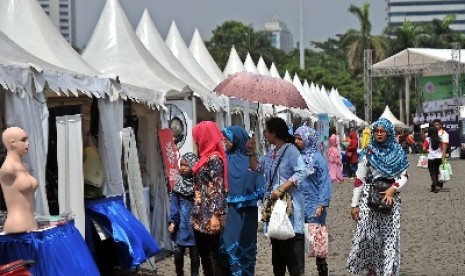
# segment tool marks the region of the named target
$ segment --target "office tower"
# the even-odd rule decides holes
[[[293,48],[293,38],[292,34],[284,23],[277,19],[273,20],[265,23],[265,31],[271,32],[271,38],[270,36],[271,42],[273,47],[284,50],[286,52],[290,52]]]
[[[465,0],[386,0],[388,4],[388,20],[391,25],[402,25],[405,19],[411,22],[429,22],[435,19],[443,20],[449,14],[456,14],[456,22],[450,25],[451,29],[465,34]]]
[[[66,40],[72,45],[74,45],[75,39],[75,31],[74,0],[38,0],[39,3],[50,18],[53,23]]]

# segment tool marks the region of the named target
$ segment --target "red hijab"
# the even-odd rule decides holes
[[[223,146],[222,139],[222,134],[215,122],[207,121],[203,121],[194,126],[192,131],[193,139],[198,148],[198,155],[200,159],[193,168],[193,173],[195,174],[208,162],[209,158],[213,155],[220,157],[223,163],[224,173],[224,177],[223,182],[226,189],[228,188],[228,181],[227,160],[225,151]]]

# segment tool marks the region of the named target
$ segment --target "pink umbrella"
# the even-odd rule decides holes
[[[307,104],[299,92],[293,84],[283,79],[246,72],[239,72],[228,77],[215,87],[214,91],[218,93],[226,96],[248,101],[286,106],[287,107],[295,107],[305,109],[307,109]]]

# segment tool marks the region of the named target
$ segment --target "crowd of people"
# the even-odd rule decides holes
[[[399,141],[393,125],[389,120],[381,118],[363,131],[362,149],[355,129],[351,129],[347,139],[340,142],[334,128],[330,129],[328,156],[322,156],[318,132],[311,127],[303,126],[292,132],[284,120],[275,117],[266,121],[263,135],[271,148],[262,158],[256,154],[255,139],[239,126],[231,126],[220,130],[214,122],[201,122],[193,128],[192,135],[198,150],[198,158],[193,152],[182,155],[180,162],[180,176],[172,192],[170,226],[176,246],[174,257],[177,275],[184,275],[182,258],[188,250],[191,261],[191,275],[199,275],[200,262],[205,275],[254,275],[257,250],[258,202],[264,201],[264,209],[281,198],[288,203],[286,211],[294,233],[293,237],[288,239],[270,238],[272,248],[271,259],[274,275],[305,275],[305,259],[314,258],[319,275],[328,275],[328,229],[326,225],[327,209],[330,205],[333,184],[343,182],[342,155],[346,154],[346,161],[349,165],[348,177],[352,179],[354,186],[351,204],[351,216],[357,222],[346,269],[351,273],[369,273],[366,275],[400,275],[400,227],[401,207],[400,192],[408,179],[407,169],[409,165],[405,149]],[[448,138],[439,121],[430,128],[426,137],[430,172],[433,192],[441,189],[441,184],[437,182],[438,166],[445,157],[444,150],[447,146]],[[262,218],[266,231],[269,218],[263,213]]]

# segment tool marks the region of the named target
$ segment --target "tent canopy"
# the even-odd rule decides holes
[[[384,118],[387,119],[392,122],[395,127],[408,128],[408,126],[401,121],[396,118],[391,111],[387,105],[384,111],[380,117],[380,118]]]
[[[441,49],[419,48],[408,48],[373,65],[374,73],[386,70],[412,71],[419,70],[427,72],[436,72],[451,69],[452,53],[452,49]],[[465,50],[461,50],[460,55],[465,57]],[[460,63],[465,65],[465,61],[463,58]]]

